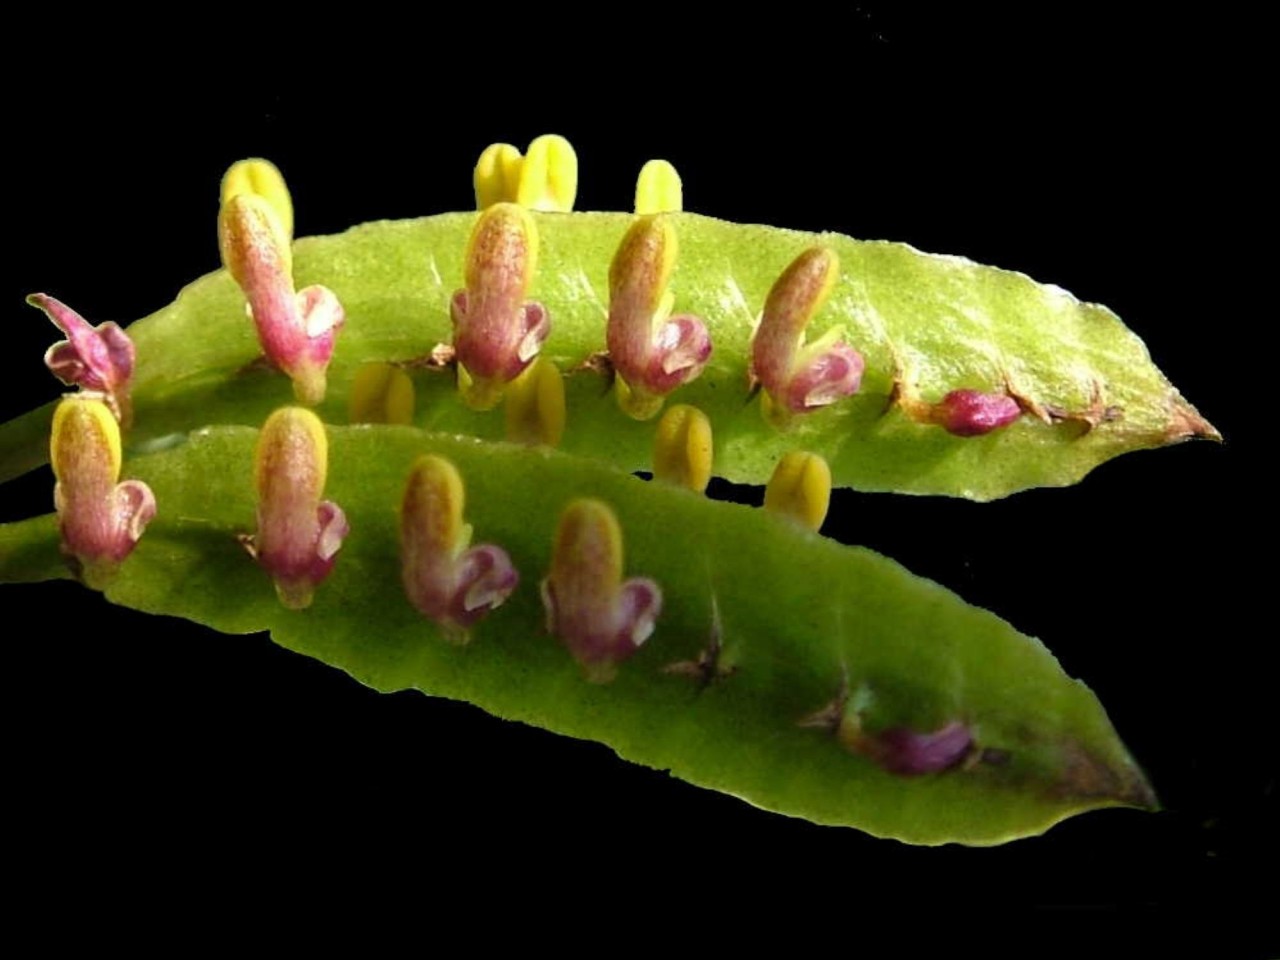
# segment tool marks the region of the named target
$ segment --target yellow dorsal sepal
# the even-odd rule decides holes
[[[577,196],[578,164],[576,153],[567,139],[557,135],[544,135],[531,142],[524,156],[511,144],[495,143],[484,150],[475,168],[473,179],[478,209],[482,210],[501,202],[516,202],[526,209],[553,212],[570,212]]]
[[[637,182],[635,198],[635,213],[641,216],[669,212],[681,212],[683,208],[682,181],[674,166],[666,160],[656,159],[647,162],[641,170]]]

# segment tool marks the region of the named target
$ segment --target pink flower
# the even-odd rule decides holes
[[[804,251],[788,266],[771,289],[752,343],[751,377],[765,389],[765,415],[784,423],[791,415],[806,413],[830,404],[859,390],[864,366],[863,356],[843,341],[843,330],[834,328],[812,343],[805,343],[805,328],[831,292],[840,271],[837,254],[826,248],[816,247]]]
[[[245,540],[248,550],[274,579],[280,601],[291,609],[303,609],[311,604],[315,587],[329,575],[349,527],[342,509],[331,501],[321,500],[327,475],[327,439],[322,422],[313,413],[301,407],[285,407],[274,412],[262,427],[255,453],[255,472],[258,495],[257,534]]]
[[[610,302],[607,332],[608,355],[619,378],[619,402],[636,419],[648,419],[661,408],[664,397],[679,386],[696,378],[707,364],[713,346],[702,320],[687,314],[671,316],[673,298],[667,288],[675,266],[677,251],[676,233],[668,218],[658,215],[639,218],[623,238],[610,269]]]
[[[28,296],[27,302],[45,312],[51,321],[66,335],[67,339],[54,344],[45,354],[44,361],[52,373],[63,382],[102,395],[118,422],[128,426],[131,416],[130,387],[135,361],[135,346],[122,328],[110,321],[93,328],[80,314],[48,294],[38,293]]]
[[[295,292],[292,271],[292,253],[288,236],[269,200],[255,193],[238,193],[226,200],[219,214],[219,239],[223,262],[244,293],[257,330],[259,341],[268,360],[292,378],[296,400],[311,407],[323,401],[326,390],[326,371],[333,352],[336,335],[346,319],[344,311],[334,292],[317,284]]]
[[[456,292],[451,302],[455,354],[458,365],[459,384],[464,401],[474,409],[489,410],[501,400],[505,386],[522,373],[538,354],[550,331],[550,317],[541,303],[525,299],[536,269],[538,238],[535,223],[527,210],[512,203],[498,203],[480,212],[465,252],[465,288]]]
[[[401,553],[403,582],[408,598],[419,611],[442,627],[448,639],[465,644],[469,627],[504,602],[517,587],[519,576],[503,548],[488,544],[469,547],[471,528],[462,520],[465,496],[461,475],[450,461],[437,456],[423,455],[413,464],[401,508]]]
[[[607,682],[616,675],[618,664],[633,655],[651,634],[662,606],[662,592],[658,585],[648,578],[633,578],[622,582],[623,561],[621,528],[612,509],[602,501],[583,499],[572,502],[562,514],[554,543],[551,570],[541,585],[549,632],[559,636],[593,682]]]
[[[65,397],[55,409],[49,455],[56,480],[54,496],[64,554],[70,558],[77,573],[88,586],[101,590],[109,583],[124,560],[130,555],[156,511],[156,500],[147,484],[134,480],[118,482],[121,465],[121,443],[119,425],[104,401],[96,396],[82,394]]]

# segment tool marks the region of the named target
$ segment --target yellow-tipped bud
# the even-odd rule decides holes
[[[690,489],[698,493],[705,491],[711,476],[713,454],[712,431],[710,421],[702,411],[690,405],[680,404],[669,408],[658,423],[654,452],[654,475],[656,479]]]
[[[473,178],[478,209],[482,210],[501,202],[513,202],[533,211],[571,212],[576,197],[578,170],[577,155],[566,138],[555,135],[545,135],[533,140],[524,156],[511,144],[495,143],[485,149],[476,165]]]
[[[518,149],[512,145],[504,143],[494,143],[483,151],[475,168],[473,178],[478,210],[483,210],[499,202],[513,202],[516,198],[523,159]]]
[[[375,361],[363,364],[357,371],[353,379],[349,403],[349,423],[374,423],[408,425],[413,422],[415,403],[415,390],[412,380],[404,370],[393,364]]]
[[[239,161],[232,165],[224,175],[221,186],[221,204],[225,205],[232,197],[241,194],[254,194],[266,200],[275,213],[286,236],[292,239],[294,216],[290,193],[278,168],[265,159],[252,158]]]
[[[767,511],[786,516],[815,532],[820,529],[828,511],[832,484],[830,469],[824,458],[816,454],[793,450],[782,457],[766,487],[764,506]]]
[[[557,447],[563,435],[566,419],[566,407],[563,377],[554,363],[546,358],[539,357],[507,387],[505,394],[506,439],[515,442]]]
[[[635,214],[646,215],[668,212],[679,212],[683,210],[682,197],[682,181],[674,166],[666,160],[657,159],[646,162],[638,177],[635,198]]]

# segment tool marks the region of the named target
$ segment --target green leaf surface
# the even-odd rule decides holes
[[[820,452],[830,461],[835,483],[864,490],[953,495],[988,501],[1029,487],[1073,484],[1096,465],[1122,452],[1216,433],[1153,366],[1144,346],[1109,310],[1018,274],[951,257],[923,254],[907,245],[733,224],[693,214],[675,215],[681,250],[673,286],[676,310],[701,315],[711,332],[715,353],[701,377],[671,396],[707,411],[715,432],[716,473],[733,481],[762,483],[782,452],[799,447]],[[368,223],[337,236],[306,238],[296,243],[296,285],[320,283],[334,289],[348,312],[330,370],[330,394],[319,412],[328,423],[346,422],[348,388],[358,366],[370,360],[410,361],[451,340],[448,298],[462,283],[462,255],[475,213],[456,213],[406,221]],[[253,363],[260,351],[239,289],[223,271],[188,285],[174,304],[128,327],[138,347],[134,449],[208,423],[260,424],[271,409],[292,399],[287,377]],[[563,449],[635,470],[650,467],[653,424],[633,421],[619,410],[603,376],[580,365],[604,347],[608,263],[632,217],[624,213],[537,214],[542,249],[532,295],[548,306],[554,327],[543,351],[568,374],[568,425]],[[842,266],[840,282],[808,332],[811,340],[838,323],[868,362],[861,394],[804,417],[782,432],[766,423],[747,389],[747,356],[753,325],[773,280],[799,252],[818,241],[837,250]],[[909,368],[921,398],[932,402],[958,387],[998,392],[1007,383],[1030,402],[1069,417],[1053,424],[1029,415],[984,437],[960,438],[911,420],[888,404],[898,370]],[[491,439],[503,436],[502,414],[472,412],[459,401],[451,372],[415,368],[419,426]],[[0,480],[45,463],[50,406],[0,427]],[[1106,410],[1112,416],[1088,430],[1084,417]]]
[[[411,427],[331,427],[328,495],[344,508],[353,526],[334,572],[305,612],[283,609],[266,574],[242,550],[235,535],[252,531],[255,509],[252,475],[254,429],[233,426],[202,429],[127,463],[126,474],[151,484],[161,510],[107,594],[112,601],[145,611],[182,616],[231,634],[269,629],[278,643],[338,667],[379,690],[416,689],[477,704],[494,714],[609,744],[622,756],[784,813],[914,842],[989,844],[1040,832],[1072,813],[1109,805],[1153,806],[1151,791],[1090,690],[1067,677],[1042,644],[875,553],[834,543],[759,510],[708,500],[559,452],[431,434]],[[580,495],[604,499],[617,511],[626,539],[626,572],[655,578],[666,598],[655,633],[610,685],[589,684],[562,645],[546,633],[537,585],[548,566],[553,532],[563,504]],[[464,474],[476,542],[494,542],[508,550],[523,579],[514,597],[475,629],[469,647],[451,646],[405,599],[400,586],[396,508],[411,461],[425,451],[450,457]],[[799,725],[832,702],[846,682],[869,730],[903,727],[928,732],[954,720],[968,724],[980,749],[978,762],[917,778],[895,775],[844,749],[828,731]],[[56,523],[45,517],[0,527],[0,582],[65,576],[57,557]],[[731,674],[706,685],[663,671],[670,663],[696,660],[718,628]]]

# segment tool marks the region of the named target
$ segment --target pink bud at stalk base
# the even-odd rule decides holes
[[[960,389],[949,392],[939,403],[934,405],[930,415],[930,420],[954,435],[964,437],[980,436],[1005,426],[1018,419],[1022,411],[1016,400],[1005,394],[990,394],[970,389]]]
[[[871,733],[864,729],[856,715],[846,715],[837,735],[847,749],[872,760],[888,772],[900,776],[916,776],[944,771],[962,762],[972,752],[974,740],[970,729],[964,722],[952,721],[933,731],[920,732],[904,727],[895,727]]]

